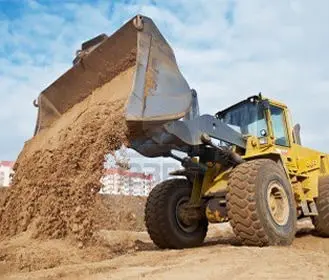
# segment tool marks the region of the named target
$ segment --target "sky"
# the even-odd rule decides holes
[[[315,5],[313,1],[305,0],[221,0],[113,1],[72,1],[0,0],[0,160],[15,160],[24,144],[33,134],[36,117],[36,109],[32,106],[32,102],[42,90],[55,80],[70,67],[76,50],[80,48],[80,43],[101,33],[111,34],[130,18],[139,13],[151,17],[174,50],[180,69],[191,87],[197,89],[201,113],[213,114],[229,105],[247,97],[262,92],[265,96],[282,101],[290,107],[294,122],[300,123],[302,128],[301,136],[304,145],[329,153],[329,127],[328,123],[329,103],[329,0],[318,0]]]

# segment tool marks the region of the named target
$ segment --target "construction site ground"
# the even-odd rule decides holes
[[[0,279],[220,279],[263,279],[329,279],[329,240],[314,236],[312,232],[312,225],[308,219],[298,223],[299,231],[293,245],[288,247],[270,247],[260,248],[239,246],[229,224],[211,225],[205,243],[202,247],[182,250],[160,250],[155,247],[145,231],[111,230],[99,230],[98,234],[102,237],[103,243],[99,247],[95,246],[79,248],[69,239],[36,240],[30,237],[28,231],[4,240],[0,241]],[[142,217],[135,218],[142,212],[143,204],[143,198],[131,197],[121,197],[121,203],[129,202],[129,213],[136,221],[135,225],[141,230],[142,226]],[[112,204],[117,198],[110,197],[108,201]]]

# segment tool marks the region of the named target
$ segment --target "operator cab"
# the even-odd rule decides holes
[[[257,96],[253,96],[226,109],[217,113],[216,117],[235,130],[245,136],[250,135],[260,138],[269,136],[272,132],[275,139],[275,144],[280,146],[289,147],[290,145],[290,141],[287,126],[288,128],[285,111],[282,105],[277,105],[274,103],[270,102],[266,99],[262,99],[261,95]],[[267,109],[269,112],[269,116],[267,116]],[[273,127],[269,127],[271,122]],[[270,116],[270,120],[266,119]]]

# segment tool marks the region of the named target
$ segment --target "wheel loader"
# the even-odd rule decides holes
[[[146,16],[137,15],[111,36],[103,34],[82,44],[82,49],[78,51],[72,68],[42,92],[35,102],[38,112],[35,135],[49,127],[68,110],[91,94],[93,90],[112,80],[117,72],[112,69],[125,70],[134,66],[135,73],[131,83],[131,91],[126,100],[125,117],[129,133],[130,147],[146,157],[170,157],[182,163],[182,169],[172,172],[170,176],[177,176],[155,186],[148,197],[145,210],[145,224],[150,237],[158,247],[178,249],[202,245],[209,223],[222,223],[228,221],[241,244],[254,246],[289,245],[294,240],[297,219],[310,217],[318,234],[329,237],[329,155],[301,146],[300,125],[293,126],[289,111],[286,105],[257,94],[214,114],[199,114],[197,93],[188,84],[179,70],[173,51],[152,20]],[[220,99],[217,107],[222,107]]]

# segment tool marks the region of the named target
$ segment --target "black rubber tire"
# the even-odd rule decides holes
[[[177,204],[182,197],[191,197],[192,185],[188,180],[182,179],[172,179],[162,182],[153,188],[147,200],[145,211],[145,224],[150,237],[159,248],[166,249],[179,249],[199,246],[202,244],[207,233],[208,225],[208,220],[203,220],[199,221],[197,226],[193,232],[187,232],[182,230],[177,221],[176,214],[176,208]]]
[[[318,216],[316,216],[312,219],[316,232],[319,236],[325,237],[329,237],[329,176],[327,176],[319,179],[318,190],[318,197],[316,200],[316,204],[318,212]]]
[[[241,164],[234,168],[230,175],[228,183],[227,206],[229,220],[238,239],[243,245],[254,246],[285,245],[291,244],[295,236],[297,216],[294,198],[290,184],[281,167],[273,161],[268,159],[258,159],[249,161]],[[270,182],[277,181],[281,184],[288,198],[289,208],[288,216],[286,224],[281,226],[274,221],[268,207],[267,198],[267,192]]]

